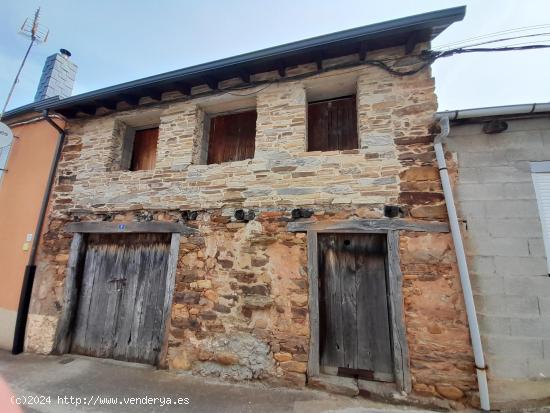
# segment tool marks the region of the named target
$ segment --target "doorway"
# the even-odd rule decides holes
[[[387,279],[387,250],[385,234],[329,234],[318,235],[319,251],[319,263],[320,369],[322,373],[369,380],[394,382],[392,344]]]

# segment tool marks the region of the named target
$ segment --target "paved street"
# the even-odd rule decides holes
[[[59,357],[28,354],[13,356],[8,352],[0,351],[0,376],[4,379],[20,402],[25,398],[36,404],[24,406],[24,412],[72,412],[76,411],[99,412],[169,412],[173,411],[190,412],[217,412],[244,413],[248,412],[353,413],[369,413],[420,412],[422,411],[374,403],[361,398],[338,397],[311,390],[300,391],[268,387],[260,384],[236,385],[158,370],[148,366],[69,355]],[[8,409],[3,405],[0,410],[4,412]],[[171,398],[172,405],[168,405],[167,398]]]

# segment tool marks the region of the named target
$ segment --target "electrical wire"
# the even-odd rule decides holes
[[[542,33],[533,34],[518,36],[505,38],[490,40],[482,42],[464,45],[465,46],[461,46],[461,48],[469,47],[473,47],[487,44],[504,42],[505,41],[515,40],[525,38],[544,36],[549,36],[550,32],[546,32]],[[446,49],[435,49],[438,50],[444,51]],[[538,41],[533,41],[534,44]],[[543,40],[546,41],[548,40]]]
[[[485,38],[494,37],[498,35],[506,34],[523,32],[531,30],[542,29],[550,28],[550,24],[540,24],[542,25],[525,26],[517,28],[504,30],[483,35],[476,36],[458,41],[447,43],[434,48],[434,50],[438,50],[447,48],[452,46],[457,47],[460,45],[473,41],[480,40]]]

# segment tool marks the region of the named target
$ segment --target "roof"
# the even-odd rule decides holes
[[[48,105],[48,109],[57,111],[67,116],[74,115],[78,109],[88,109],[99,106],[115,108],[117,102],[122,100],[136,104],[140,97],[146,96],[155,97],[159,100],[163,92],[177,90],[188,95],[191,87],[206,84],[215,90],[220,81],[237,77],[247,82],[252,74],[277,70],[282,77],[287,67],[358,53],[364,57],[368,51],[403,45],[410,51],[417,43],[432,40],[454,22],[462,20],[465,14],[465,6],[461,6],[407,17],[360,27],[286,44],[189,67],[104,88],[63,99]],[[20,112],[24,107],[6,112],[4,117],[9,118]]]
[[[520,104],[499,106],[476,108],[456,110],[437,112],[437,117],[440,118],[447,117],[451,121],[477,120],[482,121],[488,118],[508,116],[530,116],[550,113],[550,102],[545,103],[538,103]]]

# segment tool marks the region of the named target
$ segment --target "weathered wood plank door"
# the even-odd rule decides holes
[[[152,364],[156,364],[162,341],[162,325],[170,240],[170,234],[89,234],[88,239],[72,343],[71,352],[85,355]]]
[[[384,234],[319,234],[319,289],[320,333],[320,367],[341,375],[381,381],[394,381],[387,287],[386,282],[386,262],[387,248]]]

